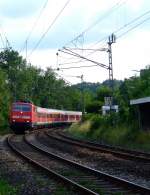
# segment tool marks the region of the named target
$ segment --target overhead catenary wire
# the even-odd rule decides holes
[[[78,76],[80,75],[77,76],[73,75],[67,75],[63,74],[63,76],[68,77],[77,78],[81,78],[82,75]]]
[[[57,64],[59,65],[63,65],[74,64],[81,63],[85,61],[86,60],[82,59],[81,60],[70,62],[62,63]]]
[[[150,16],[146,18],[144,18],[141,22],[141,18],[143,18],[143,17],[148,15],[150,12],[150,10],[149,10],[145,12],[139,16],[130,21],[126,24],[116,30],[115,33],[122,31],[124,29],[129,26],[129,28],[132,24],[132,27],[128,29],[128,30],[124,32],[117,36],[119,37],[116,38],[120,38],[129,32],[133,30],[144,23],[145,22],[149,20],[150,20]],[[63,69],[69,69],[76,68],[74,67],[68,67],[64,68],[60,68]],[[81,59],[82,55],[81,57],[78,53],[76,57],[80,57]],[[81,62],[81,60],[76,62],[71,62],[73,63],[77,63]],[[81,68],[81,65],[80,67],[76,67],[77,68]],[[80,48],[76,48],[79,49],[80,51]],[[87,54],[86,58],[88,56]],[[70,64],[72,63],[68,63],[68,64]],[[139,21],[138,23],[136,22]],[[96,51],[92,52],[93,53]],[[63,63],[66,64],[67,64],[67,63]],[[64,49],[66,49],[65,47]],[[86,65],[85,67],[87,67]],[[134,24],[136,25],[133,25]]]
[[[75,58],[73,57],[65,57],[61,55],[60,54],[59,52],[59,57],[66,60],[71,60]]]
[[[118,38],[120,38],[129,32],[133,30],[147,21],[150,20],[150,15],[149,17],[140,22],[129,29],[118,36]]]
[[[77,39],[77,38],[81,36],[95,26],[95,25],[101,21],[106,17],[107,17],[107,16],[106,12],[102,17],[86,29],[75,38],[71,41],[66,44],[66,45],[72,42]],[[112,11],[113,11],[119,8],[120,7],[124,4],[125,4],[126,1],[120,1],[117,3],[112,7],[110,8],[112,9],[108,10],[108,16],[111,12]],[[86,56],[86,57],[89,56],[89,55],[94,53],[98,51],[98,50],[98,49],[91,52],[87,55]],[[101,42],[107,39],[108,37],[109,36],[105,36],[102,40],[101,38]],[[77,63],[81,61],[80,59],[80,61],[72,62],[73,63]],[[82,51],[84,50],[82,49],[81,49]],[[94,44],[95,45],[98,43]],[[89,49],[84,49],[87,50]],[[65,64],[64,62],[63,64]]]
[[[65,46],[71,43],[72,43],[80,37],[82,36],[87,32],[97,25],[99,23],[105,19],[107,17],[114,11],[118,9],[123,5],[124,5],[127,0],[123,1],[121,0],[119,1],[114,5],[105,13],[97,20],[92,24],[89,26],[83,31],[70,41],[65,44]]]
[[[1,33],[0,32],[0,37],[3,47],[4,49],[5,47],[5,46],[3,38]]]
[[[147,10],[147,11],[138,16],[131,20],[127,23],[120,27],[116,30],[113,32],[113,33],[117,35],[117,38],[119,38],[126,34],[137,27],[142,24],[148,20],[149,20],[149,17],[141,21],[137,24],[136,24],[132,27],[130,28],[126,31],[119,35],[116,34],[128,27],[130,27],[130,25],[132,25],[139,20],[149,14],[150,14],[150,10]],[[96,46],[99,42],[100,43],[105,40],[106,42],[108,38],[108,35],[104,37],[92,45],[92,47]],[[87,58],[90,54],[91,55],[97,51],[93,51],[86,55]]]
[[[69,48],[72,50],[78,50],[81,51],[79,50],[88,51],[95,51],[93,52],[102,51],[108,51],[108,48],[103,48],[105,47],[96,49],[91,49],[77,48]],[[88,59],[80,59],[80,60],[68,62],[60,63],[58,64],[62,66],[63,65],[73,64],[82,63]],[[70,59],[72,59],[71,57]]]
[[[40,19],[44,11],[47,6],[49,0],[46,0],[43,6],[42,7],[40,12],[38,16],[34,22],[32,27],[28,35],[27,36],[26,40],[24,42],[23,46],[20,50],[21,53],[24,49],[25,49],[27,41],[28,41],[32,34]]]
[[[143,24],[147,21],[150,20],[150,10],[149,10],[145,11],[146,12],[139,14],[141,15],[137,15],[137,17],[133,18],[133,16],[131,20],[128,20],[128,22],[116,29],[113,33],[117,34],[117,38],[120,38],[127,34],[138,27],[139,26]],[[78,68],[82,68],[82,67],[84,68],[84,66],[75,66],[71,67],[71,66],[69,67],[64,67],[60,69],[64,70]],[[94,46],[99,43],[105,40],[109,41],[108,40],[108,36],[105,36],[104,38],[94,44]],[[84,50],[81,48],[82,49],[78,48],[68,48],[71,50]],[[91,49],[84,49],[88,51],[93,50]],[[62,63],[65,64],[72,64],[68,62],[69,63]],[[96,49],[97,50],[91,53],[94,53],[98,50]],[[74,63],[78,63],[79,61],[77,62],[71,62]],[[95,66],[99,66],[97,65],[92,65]],[[85,66],[86,69],[88,67],[86,66]],[[87,54],[86,56],[88,56]]]
[[[45,32],[44,32],[35,46],[32,50],[29,55],[30,58],[31,56],[36,49],[44,38],[48,32],[52,27],[55,23],[61,14],[67,6],[71,0],[68,0],[59,12],[56,16],[52,22],[48,27]]]
[[[59,68],[56,70],[61,70],[74,69],[83,68],[87,68],[91,67],[100,66],[97,64],[93,65],[86,65],[84,66],[85,65],[81,66],[68,67],[64,67],[59,69]]]
[[[140,19],[149,14],[150,14],[150,10],[147,10],[147,11],[138,16],[131,20],[127,23],[120,27],[112,33],[116,34],[128,27],[130,27],[130,25],[134,24],[136,22]],[[93,47],[99,43],[103,42],[101,41],[106,41],[108,39],[108,35],[104,37],[92,45],[92,47]],[[131,30],[127,30],[126,32],[122,33],[123,34],[116,37],[119,38]],[[93,51],[91,52],[87,55],[86,56],[86,57],[96,52],[97,51]],[[135,26],[139,26],[141,23],[141,21],[138,25],[136,24]],[[148,20],[149,19],[144,19],[144,22]]]
[[[57,73],[57,76],[64,80],[67,84],[72,85],[72,83],[64,78],[65,77],[70,77],[74,78],[81,79],[81,81],[82,83],[83,75],[77,75],[79,76],[75,75],[77,76],[73,75],[63,75],[65,74],[61,75]]]
[[[9,49],[11,48],[11,45],[6,35],[6,33],[5,33],[3,28],[1,27],[3,26],[0,26],[1,30],[0,36],[2,43],[4,47],[4,49],[10,48]],[[5,42],[4,41],[5,38]],[[6,42],[6,44],[4,43]],[[4,38],[4,39],[3,40],[3,38]]]
[[[76,53],[66,48],[63,48],[66,50],[60,50],[61,52],[71,55],[78,57],[82,59],[84,59],[95,64],[100,65],[98,66],[102,67],[106,69],[109,69],[109,66],[106,65],[95,61],[87,58]]]
[[[150,13],[150,10],[149,10],[145,12],[131,20],[127,23],[115,30],[113,33],[116,34],[118,33],[129,26],[133,24],[137,21],[145,16]],[[92,45],[92,47],[93,47],[101,42],[105,40],[107,40],[108,36],[108,35],[104,37]]]
[[[71,82],[67,80],[57,73],[57,76],[61,79],[65,81],[67,85],[68,84],[71,85]]]

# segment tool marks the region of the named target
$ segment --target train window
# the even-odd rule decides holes
[[[12,110],[15,111],[21,111],[21,105],[13,105],[13,106]]]
[[[23,105],[22,107],[22,111],[27,112],[31,111],[31,107],[28,105]]]
[[[19,105],[15,104],[17,105],[13,105],[13,111],[20,111],[27,112],[31,111],[31,106],[29,105]]]

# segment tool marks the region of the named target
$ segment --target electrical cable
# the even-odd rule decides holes
[[[133,30],[147,21],[150,20],[150,15],[149,17],[140,22],[126,31],[127,32],[124,32],[117,37],[119,38],[123,36],[129,32]]]
[[[119,1],[107,11],[107,12],[102,15],[104,16],[102,16],[95,22],[88,27],[73,39],[64,45],[67,45],[74,42],[76,40],[80,37],[82,36],[96,25],[102,21],[107,17],[114,11],[117,9],[118,9],[123,5],[124,5],[127,0],[122,2],[122,0]]]
[[[140,19],[150,13],[150,10],[149,10],[145,12],[139,16],[135,18],[127,23],[120,27],[116,30],[113,32],[115,34],[127,27]],[[94,46],[103,41],[107,39],[109,37],[107,36],[104,37],[98,41],[94,44],[92,45]]]
[[[83,63],[81,62],[86,61],[82,59],[82,60],[72,62],[60,63],[59,66],[64,65],[70,64]]]
[[[101,21],[107,16],[111,13],[111,9],[113,11],[117,9],[123,5],[126,1],[121,2],[123,1],[119,1],[112,7],[110,7],[112,8],[108,10],[107,13],[106,13],[98,20],[91,25],[86,29],[79,35],[71,41],[69,43],[73,41],[77,38],[85,33],[95,26],[95,25]],[[81,62],[83,60],[79,60],[81,61],[71,62],[72,64],[75,63]],[[63,63],[59,65],[64,65],[68,63]],[[95,51],[93,52],[89,53],[91,54],[97,52]],[[89,56],[89,55],[90,54],[86,55]]]
[[[57,73],[57,76],[61,79],[65,81],[67,85],[68,84],[71,85],[71,82],[67,80]]]
[[[65,47],[65,52],[64,50],[60,50],[61,52],[72,55],[78,57],[82,59],[84,59],[98,65],[101,67],[106,68],[104,69],[108,69],[110,68],[106,65],[95,61],[87,58],[76,53],[66,48]]]
[[[150,13],[150,10],[149,10],[145,12],[139,16],[135,18],[127,23],[120,27],[115,31],[112,33],[116,34],[121,31],[125,28],[133,24],[140,19]],[[149,16],[146,20],[145,18],[144,21],[140,22],[140,23],[135,25],[135,27],[132,27],[131,30],[127,30],[127,31],[116,37],[119,38],[125,34],[127,34],[127,32],[129,32],[146,21],[149,20]],[[93,47],[99,43],[103,41],[108,39],[108,36],[106,36],[104,37],[92,45],[92,47]],[[91,52],[87,55],[86,56],[87,58],[90,54],[91,55],[97,51],[92,51],[94,52]]]
[[[57,20],[61,14],[64,10],[71,0],[68,0],[63,7],[56,16],[52,22],[48,27],[45,32],[44,32],[39,40],[31,52],[30,51],[29,57],[31,57],[31,56],[36,49],[39,45],[48,32]]]
[[[82,63],[88,59],[81,58],[83,59],[81,59],[77,61],[68,62],[64,63],[66,62],[62,63],[59,63],[60,66],[70,64]],[[93,53],[94,53],[101,50],[101,47],[100,49],[96,49],[96,51],[90,53],[90,54]],[[77,49],[81,50],[83,49],[78,48],[76,49],[79,50]],[[105,48],[104,47],[103,45],[103,48],[104,49],[107,49]],[[89,54],[85,56],[86,58]],[[76,54],[75,57],[77,57]],[[72,49],[71,47],[70,49]],[[60,51],[62,51],[61,49]],[[85,48],[85,50],[86,50],[86,49]],[[87,48],[87,50],[88,50],[88,49]],[[90,52],[90,49],[89,50]],[[92,48],[92,50],[93,50],[93,49]],[[78,55],[79,55],[79,54],[78,53]]]
[[[113,32],[116,33],[119,35],[116,37],[119,38],[120,38],[126,34],[133,30],[147,21],[150,20],[150,16],[149,16],[146,18],[143,17],[147,16],[150,12],[150,10],[149,10],[145,12],[139,16],[130,21],[119,28],[115,31]],[[61,68],[62,69],[68,69],[77,68],[88,67],[86,66],[78,66],[80,67],[75,67]],[[121,31],[127,28],[129,28],[129,29],[121,34],[119,34],[117,33],[121,32],[123,32]],[[98,43],[105,39],[104,37],[103,39],[100,39],[102,40],[96,43]],[[99,66],[97,65],[92,65],[95,66]],[[93,54],[95,52],[94,50]],[[71,47],[70,49],[72,49]],[[77,49],[79,49],[78,47]]]
[[[0,32],[1,43],[2,41],[3,48],[5,48],[5,46],[3,38],[1,33]]]
[[[19,52],[22,52],[25,48],[26,43],[29,39],[34,30],[37,25],[39,20],[40,20],[40,18],[42,15],[47,5],[49,0],[46,0],[37,18],[33,24],[33,25],[24,43],[22,49],[21,48]]]
[[[64,75],[64,74],[61,76],[70,77],[77,78],[81,78],[81,76],[77,76],[69,75]]]
[[[2,32],[1,36],[1,40],[3,40],[4,49],[5,48],[9,48],[10,50],[11,46],[10,42],[9,42],[5,32],[4,31],[2,27],[3,26],[0,26],[1,28],[1,32]],[[5,47],[4,41],[2,37],[2,33],[4,38],[5,38],[6,42],[6,46]]]
[[[69,67],[59,68],[61,69],[58,68],[57,70],[63,70],[68,69],[72,69],[85,68],[98,66],[100,65],[96,64],[95,65],[91,65],[79,66]]]

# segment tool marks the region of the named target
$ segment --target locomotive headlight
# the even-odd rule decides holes
[[[15,122],[15,120],[12,121]]]

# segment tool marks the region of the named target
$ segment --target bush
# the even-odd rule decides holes
[[[68,131],[69,131],[69,133],[76,135],[78,137],[86,137],[87,133],[90,131],[91,127],[91,122],[88,120],[82,123],[75,123],[71,125]]]
[[[5,181],[1,179],[0,180],[0,195],[8,195],[6,194],[10,195],[14,195],[18,193],[17,192],[16,188],[15,188],[11,186]]]
[[[149,150],[150,148],[150,141],[149,143],[150,137],[150,132],[144,132],[139,130],[137,124],[133,119],[128,126],[126,123],[121,123],[121,122],[118,118],[117,114],[113,114],[105,116],[101,116],[97,114],[93,115],[92,115],[87,114],[85,118],[87,120],[82,123],[74,124],[70,127],[69,132],[74,135],[81,138],[81,137],[88,138],[100,141],[109,144],[121,146],[124,146],[128,148]]]

